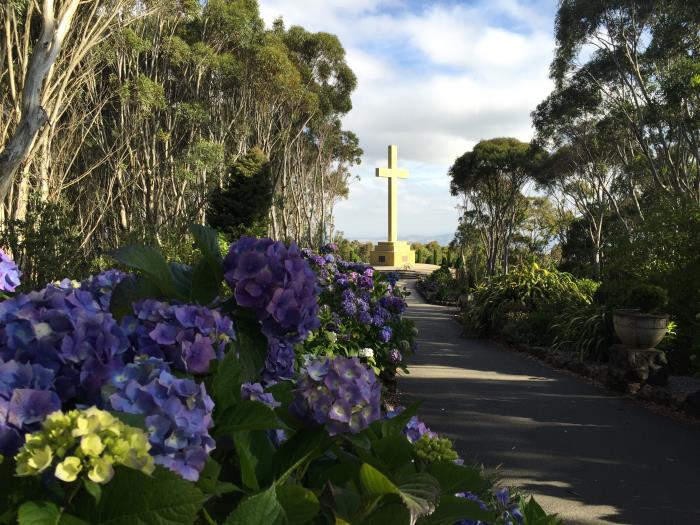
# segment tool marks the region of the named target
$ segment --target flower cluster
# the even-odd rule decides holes
[[[436,433],[431,431],[417,416],[412,416],[403,430],[404,434],[411,443],[414,443],[420,440],[423,436],[427,436],[429,438],[436,438],[438,437]]]
[[[92,407],[85,410],[75,410],[65,413],[58,411],[48,415],[44,421],[41,430],[26,436],[26,442],[16,456],[16,473],[20,476],[37,475],[55,465],[54,473],[55,477],[65,482],[74,482],[82,472],[92,481],[103,484],[109,482],[114,475],[114,465],[123,465],[150,474],[154,468],[153,458],[149,453],[150,446],[145,434],[140,430],[126,425],[107,412]]]
[[[9,292],[14,292],[17,286],[19,286],[20,282],[21,273],[18,267],[15,263],[4,251],[0,249],[0,291]]]
[[[292,408],[299,416],[308,421],[325,425],[330,435],[345,433],[358,433],[380,417],[380,404],[381,384],[376,381],[375,374],[356,358],[337,357],[333,359],[321,356],[318,360],[309,362],[301,371]]]
[[[80,284],[80,289],[91,293],[93,297],[100,305],[104,311],[109,311],[110,307],[111,296],[114,289],[120,282],[129,275],[117,269],[110,269],[85,279]]]
[[[147,299],[133,304],[134,316],[125,317],[122,324],[137,353],[165,360],[175,368],[195,373],[203,373],[208,372],[210,361],[221,358],[228,343],[235,338],[232,321],[218,312],[203,306],[184,304],[171,304],[151,299]]]
[[[270,355],[266,361],[265,380],[269,382],[290,377],[290,368],[293,364],[293,353],[291,345],[304,339],[310,331],[318,328],[318,300],[316,292],[316,276],[294,242],[288,247],[283,243],[265,239],[244,237],[231,246],[224,261],[225,279],[234,292],[234,298],[239,306],[253,309],[270,344]],[[278,364],[280,353],[283,363]],[[292,360],[288,359],[291,352]]]
[[[413,442],[415,452],[417,457],[427,462],[444,461],[454,461],[458,459],[458,453],[454,450],[452,442],[449,439],[436,436],[431,437],[426,433],[417,440]]]
[[[312,330],[318,327],[318,303],[316,293],[315,275],[294,242],[288,248],[284,243],[267,239],[259,239],[244,237],[231,246],[224,261],[225,277],[234,292],[234,296],[238,305],[247,308],[253,308],[262,324],[262,330],[267,336],[291,342],[300,341]]]
[[[104,312],[89,292],[77,289],[66,290],[51,286],[43,290],[13,297],[0,303],[0,359],[25,364],[40,365],[53,373],[51,388],[58,394],[61,402],[76,401],[85,405],[98,404],[100,400],[100,388],[114,372],[122,367],[124,355],[128,348],[128,340],[119,326],[109,313]]]
[[[208,431],[213,425],[212,413],[214,405],[203,384],[199,385],[190,379],[179,379],[171,374],[167,363],[155,358],[137,358],[135,362],[126,366],[122,372],[113,378],[111,388],[105,392],[113,409],[121,412],[144,415],[148,436],[155,462],[175,472],[186,480],[197,481],[209,454],[216,446]]]
[[[61,403],[57,394],[51,390],[54,378],[54,372],[38,364],[23,364],[13,360],[3,362],[0,358],[0,455],[12,455],[18,450],[25,434],[39,429],[42,420],[49,414],[60,409]]]

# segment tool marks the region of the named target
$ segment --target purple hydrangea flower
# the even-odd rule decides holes
[[[331,254],[336,253],[340,250],[339,249],[338,245],[335,243],[328,243],[320,248],[320,253],[325,255],[327,254]]]
[[[402,360],[403,358],[401,353],[398,349],[394,348],[390,350],[388,357],[389,362],[393,364],[399,364]]]
[[[379,339],[383,342],[389,342],[393,334],[391,327],[388,326],[384,326],[380,331],[379,335]]]
[[[13,260],[0,248],[0,291],[10,292],[14,292],[16,288],[20,283],[21,272]]]
[[[105,389],[105,394],[113,410],[127,413],[144,415],[154,462],[171,470],[187,480],[196,481],[203,469],[210,452],[215,448],[215,443],[208,430],[213,426],[212,412],[214,405],[203,384],[198,384],[189,379],[179,379],[172,375],[167,362],[154,358],[137,358],[134,363],[126,365],[122,372],[113,376],[110,387]]]
[[[316,276],[296,244],[292,243],[287,247],[284,243],[249,237],[244,237],[231,246],[224,261],[225,279],[234,291],[234,298],[239,306],[253,309],[269,342],[269,349],[263,376],[266,383],[292,378],[293,373],[294,357],[292,345],[306,338],[309,332],[319,327]]]
[[[128,274],[116,269],[110,269],[92,276],[82,281],[80,285],[80,289],[91,293],[93,297],[100,305],[104,311],[109,311],[110,307],[111,296],[114,289],[124,278],[128,277]]]
[[[61,402],[58,396],[51,388],[53,386],[54,372],[37,364],[23,364],[13,360],[3,362],[0,358],[0,455],[10,456],[15,454],[24,441],[24,435],[39,429],[41,421],[49,414],[61,408]]]
[[[176,368],[196,373],[208,372],[210,361],[221,358],[228,343],[236,338],[232,320],[216,311],[200,305],[178,304],[171,304],[151,299],[147,299],[133,304],[135,315],[125,317],[122,324],[132,343],[136,353],[163,359]]]
[[[110,314],[103,311],[90,293],[76,289],[67,290],[49,286],[43,290],[15,297],[0,303],[0,359],[7,361],[14,360],[19,363],[38,364],[54,373],[52,388],[64,403],[70,401],[85,405],[100,404],[100,387],[115,371],[123,367],[125,355],[129,345],[125,334]]]
[[[430,438],[438,437],[436,433],[431,431],[417,416],[412,416],[406,425],[403,431],[409,441],[413,443],[419,440],[423,435],[427,435]]]
[[[380,404],[381,384],[377,382],[373,371],[365,366],[356,358],[335,357],[334,359],[323,357],[309,363],[301,371],[292,408],[296,414],[307,421],[324,425],[331,436],[343,433],[358,433],[380,417]]]

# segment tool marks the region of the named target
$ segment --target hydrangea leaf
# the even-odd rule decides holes
[[[383,505],[372,512],[366,519],[362,521],[362,525],[402,525],[408,522],[410,519],[409,511],[405,506],[400,503],[391,503],[387,505]]]
[[[302,525],[311,522],[319,512],[320,506],[318,499],[313,492],[299,485],[283,485],[277,487],[276,491],[278,500],[284,510],[286,517],[287,525]]]
[[[194,238],[197,248],[205,255],[220,257],[220,253],[218,241],[218,234],[216,230],[208,226],[191,223],[188,227]]]
[[[215,403],[217,414],[233,406],[240,401],[241,383],[242,385],[241,372],[241,364],[240,359],[236,352],[228,351],[224,356],[223,360],[218,363],[218,368],[213,381],[213,396]]]
[[[256,468],[258,461],[251,449],[251,436],[250,432],[244,431],[234,433],[232,437],[240,465],[241,473],[240,472],[243,485],[246,489],[257,491],[260,487],[256,472]]]
[[[494,523],[497,517],[491,512],[481,509],[478,503],[465,498],[457,497],[453,495],[443,495],[440,499],[440,503],[436,510],[430,515],[422,518],[417,521],[417,525],[451,525],[461,520],[474,520],[474,522],[480,521],[486,523]]]
[[[125,316],[129,315],[133,315],[133,303],[148,298],[159,297],[161,294],[159,287],[150,280],[141,276],[133,279],[123,279],[117,284],[112,293],[110,301],[110,311],[115,319],[120,320]]]
[[[284,510],[278,501],[274,486],[265,491],[254,495],[247,499],[243,500],[239,506],[229,515],[223,525],[245,525],[258,524],[275,525],[284,521]]]
[[[223,277],[223,273],[220,268],[220,262],[218,264],[209,257],[205,256],[196,263],[192,269],[189,296],[190,300],[200,304],[206,305],[212,303],[219,294],[221,284]]]
[[[24,503],[19,507],[17,521],[18,525],[88,525],[88,523],[72,515],[66,514],[53,503],[44,501],[30,501]]]
[[[529,525],[559,525],[563,524],[563,521],[555,515],[548,515],[536,501],[533,497],[531,497],[526,503],[524,498],[522,498],[520,507],[526,523]]]
[[[131,268],[139,270],[153,282],[165,296],[170,297],[176,296],[176,291],[173,276],[163,255],[157,250],[151,247],[143,246],[130,245],[118,249],[113,253],[113,257],[121,263]],[[178,298],[185,299],[183,296]]]
[[[218,418],[216,430],[216,435],[221,435],[244,431],[276,429],[286,427],[279,419],[273,409],[258,401],[242,401],[224,412]]]
[[[331,440],[324,440],[326,436],[324,428],[320,426],[305,428],[298,432],[287,441],[280,446],[273,456],[273,474],[278,484],[282,483],[299,467],[311,459],[324,453],[328,446]]]
[[[102,496],[99,505],[75,504],[81,511],[81,518],[94,525],[163,525],[167,524],[188,525],[195,522],[202,505],[207,498],[194,484],[186,481],[175,474],[163,468],[157,468],[151,477],[131,469],[118,467],[113,480],[102,488]],[[88,515],[83,516],[82,511]]]
[[[88,479],[83,479],[83,483],[86,490],[94,499],[97,504],[99,504],[101,497],[102,493],[102,489],[100,485]]]
[[[233,492],[244,492],[241,488],[234,484],[229,482],[223,482],[219,480],[221,469],[221,465],[213,459],[209,458],[206,463],[204,468],[200,475],[199,479],[196,483],[197,488],[201,490],[205,494],[217,496]]]
[[[372,446],[377,457],[386,465],[391,469],[396,469],[410,462],[414,457],[413,448],[408,440],[402,435],[391,435],[375,441]]]
[[[415,523],[418,518],[431,514],[436,508],[440,490],[438,481],[428,474],[418,473],[405,477],[401,483],[397,485],[375,468],[365,462],[360,469],[360,483],[365,494],[381,496],[388,495],[398,495],[409,511],[411,525]]]
[[[168,262],[168,267],[172,276],[172,281],[176,295],[189,300],[191,297],[193,285],[193,269],[189,265],[173,262]]]
[[[474,468],[456,464],[450,461],[437,461],[430,464],[427,469],[428,473],[437,479],[440,485],[442,494],[451,494],[468,491],[479,494],[489,483],[484,479],[479,470]]]

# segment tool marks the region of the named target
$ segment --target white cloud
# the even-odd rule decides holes
[[[268,25],[280,14],[288,25],[299,24],[312,31],[325,31],[337,34],[346,49],[348,62],[358,76],[358,87],[353,96],[353,109],[344,119],[345,127],[357,133],[365,153],[362,166],[356,170],[361,179],[352,185],[349,199],[338,205],[336,224],[348,237],[365,237],[383,234],[386,215],[386,182],[373,179],[373,168],[386,163],[386,145],[392,143],[399,145],[399,161],[411,169],[411,179],[402,182],[400,190],[400,234],[444,234],[454,230],[457,223],[456,199],[450,196],[447,171],[454,160],[480,140],[500,136],[512,136],[528,141],[532,134],[529,114],[553,87],[547,76],[554,44],[552,34],[555,3],[551,0],[487,0],[465,3],[413,3],[394,0],[261,0],[261,11]]]

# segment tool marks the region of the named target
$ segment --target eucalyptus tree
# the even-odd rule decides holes
[[[647,174],[656,189],[675,202],[686,201],[700,202],[700,61],[700,3],[675,0],[613,0],[602,2],[583,0],[562,0],[559,5],[555,26],[556,50],[550,73],[556,84],[554,95],[572,94],[571,86],[582,86],[596,97],[593,109],[624,124],[628,133],[617,144],[620,158],[631,165],[637,156],[643,160]]]
[[[475,145],[472,151],[467,152],[457,159],[449,170],[452,194],[463,196],[465,212],[471,212],[479,231],[486,255],[486,270],[489,275],[493,275],[499,266],[504,273],[508,272],[509,248],[525,203],[522,192],[541,158],[541,153],[538,148],[513,138],[496,138],[482,141]]]

